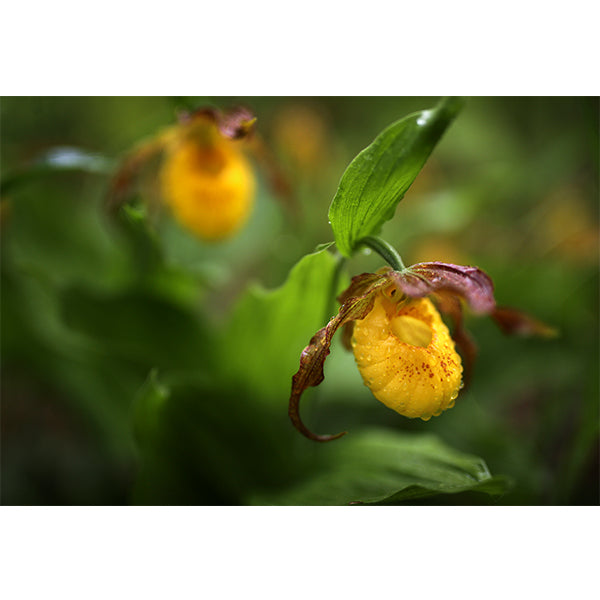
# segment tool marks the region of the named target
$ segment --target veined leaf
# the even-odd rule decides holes
[[[365,149],[354,158],[343,175],[329,211],[329,218],[338,249],[345,257],[350,257],[361,238],[378,233],[382,225],[393,216],[396,207],[416,177],[447,127],[462,108],[463,100],[459,98],[448,98],[441,101],[435,108],[411,114],[387,128]]]
[[[502,477],[492,477],[484,461],[480,458],[462,453],[448,446],[432,434],[414,435],[376,429],[372,429],[351,435],[335,443],[318,447],[324,460],[309,478],[276,495],[251,499],[256,504],[311,505],[341,505],[353,503],[368,504],[394,504],[419,500],[440,495],[472,493],[481,494],[481,502],[485,501],[486,496],[500,496],[508,489],[508,481]]]

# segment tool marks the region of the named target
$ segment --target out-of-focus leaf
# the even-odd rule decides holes
[[[232,389],[225,384],[210,381],[210,377],[193,374],[158,374],[153,370],[137,396],[133,415],[135,435],[140,452],[140,467],[136,477],[134,503],[179,505],[184,504],[243,504],[248,497],[260,490],[270,490],[290,485],[296,472],[287,415],[283,409],[278,415],[241,389]]]
[[[342,176],[338,189],[329,210],[329,218],[338,249],[345,256],[350,257],[362,237],[378,234],[383,223],[392,218],[397,205],[413,182],[446,129],[461,109],[464,101],[458,98],[448,98],[441,101],[435,108],[412,114],[388,127],[365,149],[355,157]]]
[[[464,454],[448,446],[434,435],[412,435],[374,429],[358,434],[354,434],[334,444],[318,447],[324,461],[311,477],[278,495],[252,498],[255,504],[312,505],[343,505],[351,503],[372,504],[393,504],[413,501],[442,494],[455,494],[469,492],[482,493],[481,501],[486,502],[486,496],[500,496],[507,490],[508,481],[500,477],[492,477],[484,461],[477,457]]]
[[[134,403],[133,426],[136,439],[143,446],[148,439],[151,447],[153,438],[160,425],[160,415],[162,410],[170,395],[170,388],[159,381],[157,370],[153,369],[144,383],[138,392]]]
[[[297,371],[302,350],[314,334],[330,316],[326,314],[331,293],[331,283],[336,264],[335,258],[325,249],[303,257],[292,269],[285,283],[277,289],[267,290],[259,286],[252,286],[237,304],[223,337],[219,350],[222,365],[228,380],[235,381],[244,389],[248,389],[259,397],[280,398],[283,411],[290,390],[292,375]]]
[[[82,289],[70,288],[61,295],[62,311],[67,325],[95,342],[99,348],[113,355],[149,368],[153,366],[172,369],[201,368],[211,357],[211,339],[208,329],[198,316],[156,295],[140,291],[133,291],[114,294],[101,294]]]
[[[2,178],[0,185],[0,193],[3,195],[16,185],[33,178],[59,171],[79,171],[88,173],[106,175],[110,174],[114,167],[114,162],[99,154],[73,147],[57,147],[49,150],[28,164],[12,171]]]

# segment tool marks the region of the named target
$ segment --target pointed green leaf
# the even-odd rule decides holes
[[[329,218],[339,251],[349,258],[362,237],[377,235],[382,225],[393,216],[396,207],[416,177],[444,132],[463,106],[463,99],[449,98],[441,101],[435,108],[412,114],[388,127],[365,149],[352,161],[343,175],[329,211]]]
[[[161,412],[169,398],[171,391],[168,386],[159,381],[158,373],[156,369],[152,369],[143,385],[136,395],[135,401],[133,405],[133,415],[132,424],[138,444],[143,445],[150,439],[149,445],[152,446],[153,438],[161,425]]]
[[[499,496],[506,491],[508,483],[503,477],[492,477],[484,461],[480,458],[462,453],[446,445],[434,435],[418,435],[402,434],[391,431],[373,429],[347,436],[342,440],[318,448],[323,461],[306,480],[279,494],[252,499],[255,504],[313,505],[343,505],[352,503],[369,504],[394,504],[419,500],[430,497],[471,493],[480,494],[483,502],[487,496]],[[452,501],[453,496],[443,501]]]
[[[332,294],[331,284],[336,264],[334,256],[325,249],[302,258],[292,269],[285,283],[277,289],[267,290],[257,285],[251,287],[236,305],[220,347],[221,360],[227,381],[234,381],[244,389],[249,389],[258,396],[277,397],[281,402],[283,411],[289,394],[293,374],[297,371],[302,350],[317,330],[326,322],[329,299]]]
[[[13,187],[30,179],[58,171],[77,171],[108,176],[114,167],[113,162],[104,156],[74,147],[56,147],[48,150],[30,163],[12,171],[2,177],[0,184],[0,193],[5,194]]]

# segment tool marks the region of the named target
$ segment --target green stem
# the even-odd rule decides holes
[[[466,100],[464,97],[442,97],[434,109],[441,113],[446,113],[447,117],[448,115],[455,116],[462,109],[465,104]]]
[[[326,324],[333,315],[333,314],[337,312],[336,297],[341,274],[346,260],[340,253],[336,253],[336,265],[330,284],[330,291],[328,297],[324,322]]]
[[[358,244],[366,246],[378,253],[394,270],[401,271],[405,269],[405,266],[398,252],[387,242],[379,237],[372,236],[368,236],[361,239]]]

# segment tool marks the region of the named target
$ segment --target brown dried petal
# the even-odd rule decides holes
[[[362,295],[369,292],[374,285],[380,283],[384,283],[382,279],[387,279],[387,275],[392,270],[387,268],[377,273],[364,273],[352,277],[349,287],[340,294],[337,299],[340,304],[344,304],[348,300]],[[386,277],[382,277],[383,273]]]
[[[549,338],[558,336],[558,331],[544,323],[525,313],[516,309],[508,307],[496,307],[493,311],[491,315],[494,320],[505,334],[525,336],[523,337],[536,336]]]
[[[342,436],[347,432],[343,432],[333,435],[319,435],[312,432],[304,425],[299,414],[299,401],[302,394],[307,388],[319,385],[324,379],[323,365],[326,358],[330,352],[330,346],[334,335],[338,328],[351,321],[364,318],[373,307],[375,293],[381,287],[388,284],[387,279],[380,275],[364,274],[354,278],[349,288],[342,295],[345,299],[337,315],[332,318],[327,325],[316,333],[301,354],[299,371],[292,377],[292,390],[289,402],[289,416],[296,429],[311,440],[322,442],[334,440]]]
[[[464,327],[462,306],[458,298],[451,294],[441,292],[436,295],[436,299],[438,308],[444,314],[449,316],[452,321],[453,326],[452,337],[455,342],[457,348],[463,359],[463,389],[469,388],[473,369],[477,354],[477,347],[473,339]]]
[[[128,154],[124,157],[109,184],[106,200],[107,209],[111,212],[115,213],[130,195],[138,177],[146,165],[164,150],[172,139],[178,135],[178,126],[168,128],[151,138],[140,143]]]
[[[342,344],[347,351],[352,351],[352,342],[351,342],[354,331],[354,321],[348,321],[342,326],[342,330],[341,339]]]
[[[400,290],[409,296],[418,298],[439,292],[447,292],[463,298],[476,313],[491,313],[496,305],[493,294],[493,284],[489,276],[477,267],[465,266],[436,262],[416,264],[401,272],[392,272],[388,274]]]
[[[211,107],[204,107],[191,111],[183,111],[178,114],[178,120],[183,125],[187,125],[199,119],[205,119],[215,124],[222,135],[229,139],[240,139],[249,135],[253,130],[256,118],[250,109],[240,106],[229,109],[224,112]]]
[[[221,134],[230,139],[240,139],[248,136],[252,133],[256,119],[255,115],[248,108],[239,106],[231,109],[224,113],[219,113],[217,121],[217,125]]]

